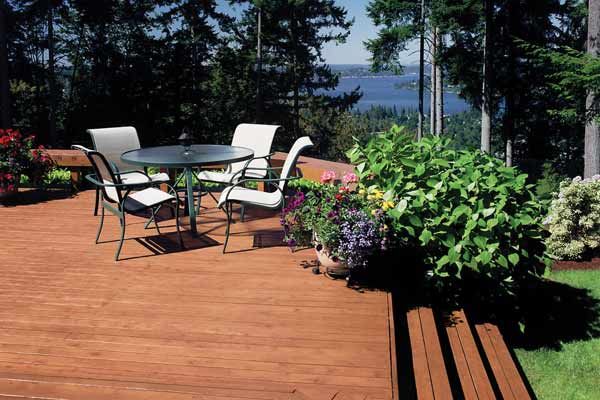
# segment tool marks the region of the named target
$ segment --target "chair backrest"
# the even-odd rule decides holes
[[[85,153],[89,160],[93,168],[95,174],[98,181],[109,184],[120,184],[121,182],[119,178],[115,175],[111,166],[106,158],[102,153],[95,151],[89,151]],[[120,188],[116,187],[107,187],[103,186],[102,189],[104,199],[110,202],[121,204],[122,196]]]
[[[294,170],[299,157],[303,151],[310,147],[314,145],[309,136],[304,136],[297,139],[290,150],[284,163],[282,168],[280,177],[282,178],[279,183],[279,187],[284,194],[287,183],[287,181],[282,179],[289,178],[291,174]]]
[[[254,150],[254,157],[263,157],[271,153],[271,148],[275,133],[281,127],[277,125],[250,124],[245,123],[237,125],[231,145],[245,147]],[[255,168],[268,168],[268,162],[265,158],[251,161],[247,166]],[[243,169],[248,161],[243,161],[230,164],[227,172],[236,173]],[[256,171],[251,171],[254,176],[266,176],[267,171]]]
[[[126,151],[139,149],[141,147],[138,135],[136,129],[130,126],[118,127],[94,129],[88,129],[87,131],[91,136],[95,150],[103,154],[106,159],[110,162],[110,165],[118,171],[124,171],[130,169],[138,169],[138,167],[123,162],[120,157]]]

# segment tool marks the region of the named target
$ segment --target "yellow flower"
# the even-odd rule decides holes
[[[371,200],[375,199],[375,196],[371,195],[368,195],[367,198],[367,200]]]
[[[384,197],[384,193],[381,191],[377,191],[375,195],[377,199],[382,199]]]
[[[394,207],[396,205],[393,202],[389,201],[384,201],[382,204],[382,209],[385,211]]]
[[[361,195],[364,195],[366,193],[365,189],[360,189],[358,193]]]
[[[375,216],[377,212],[376,208],[375,210],[374,208],[371,212],[372,216]]]

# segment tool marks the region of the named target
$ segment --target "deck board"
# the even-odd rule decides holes
[[[128,238],[122,252],[123,261],[113,262],[119,223],[115,218],[107,218],[101,244],[93,244],[98,221],[92,214],[94,192],[87,191],[70,198],[0,208],[0,398],[118,399],[290,399],[296,393],[329,393],[346,398],[392,399],[392,378],[389,309],[387,293],[349,290],[344,283],[314,275],[300,264],[314,260],[314,253],[308,250],[291,253],[286,247],[252,248],[254,234],[275,234],[279,229],[277,216],[251,211],[247,222],[233,225],[234,236],[230,239],[230,254],[221,254],[224,231],[224,213],[213,208],[203,210],[199,219],[199,231],[209,233],[196,240],[184,232],[185,252],[176,248],[173,221],[161,221],[162,237],[153,229],[143,229],[144,218],[128,218]]]

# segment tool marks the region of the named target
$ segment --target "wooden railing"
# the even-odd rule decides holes
[[[88,160],[82,152],[78,150],[62,149],[49,149],[45,152],[56,166],[70,170],[72,184],[77,187],[81,183],[82,170],[91,166]],[[312,180],[319,181],[322,173],[326,170],[334,170],[339,177],[344,173],[353,171],[354,167],[348,164],[323,160],[315,158],[301,156],[296,166],[301,170],[303,177]],[[273,166],[281,166],[287,157],[287,153],[277,152],[272,159]],[[215,168],[220,167],[216,164]]]

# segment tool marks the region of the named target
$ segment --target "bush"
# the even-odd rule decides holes
[[[550,236],[547,241],[549,253],[557,259],[576,260],[594,252],[600,247],[600,175],[593,178],[583,180],[579,177],[561,182],[558,197],[551,202],[549,214],[545,221],[550,232]]]
[[[429,137],[417,142],[403,132],[403,128],[394,126],[390,131],[372,138],[366,146],[356,144],[347,154],[357,168],[361,184],[368,191],[380,188],[388,206],[382,209],[391,219],[396,240],[422,254],[424,263],[438,282],[463,278],[471,272],[501,283],[507,283],[531,273],[541,274],[550,260],[546,257],[542,233],[541,216],[543,208],[532,192],[533,185],[526,185],[527,174],[519,174],[518,169],[505,167],[501,161],[477,150],[451,150],[449,140]]]
[[[559,191],[561,182],[566,178],[560,174],[553,168],[551,163],[548,162],[543,164],[542,170],[542,174],[539,180],[537,181],[535,190],[537,198],[548,202],[554,198]]]

